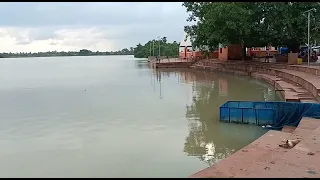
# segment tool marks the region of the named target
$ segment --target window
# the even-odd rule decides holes
[[[222,53],[222,48],[220,48],[220,53]]]

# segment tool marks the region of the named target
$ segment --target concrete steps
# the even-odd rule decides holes
[[[264,80],[270,80],[273,85],[279,90],[284,90],[283,96],[288,96],[284,98],[288,101],[307,102],[320,102],[320,67],[311,66],[295,65],[290,65],[266,63],[234,61],[235,62],[225,62],[223,63],[215,61],[209,60],[201,60],[196,63],[191,67],[195,68],[213,71],[232,72],[236,74],[245,75],[250,75],[258,73],[263,75],[265,77]]]
[[[281,131],[284,132],[288,133],[292,133],[296,128],[297,127],[291,126],[284,126]]]
[[[274,86],[276,91],[280,91],[281,94],[285,101],[296,102],[316,102],[316,100],[311,93],[310,93],[305,89],[298,84],[295,83],[279,77],[267,74],[259,73],[252,73],[251,75],[257,79],[261,79],[265,81]]]
[[[305,72],[297,71],[298,70],[282,69],[269,69],[268,72],[268,74],[274,75],[281,78],[286,79],[292,82],[295,82],[301,86],[313,95],[317,101],[320,101],[320,77],[316,75]]]
[[[290,65],[289,64],[288,69],[293,70],[294,70],[307,73],[310,74],[318,76],[320,76],[320,66],[315,66],[299,65]]]

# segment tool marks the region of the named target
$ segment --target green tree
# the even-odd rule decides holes
[[[179,44],[175,41],[171,43],[169,42],[167,42],[167,37],[164,37],[159,40],[152,40],[148,41],[145,45],[141,45],[140,42],[134,49],[134,57],[139,58],[146,58],[149,56],[158,56],[159,54],[159,43],[160,45],[160,56],[165,56],[174,57],[178,56],[178,54]]]
[[[232,44],[241,44],[243,48],[248,47],[266,45],[266,42],[261,35],[263,34],[261,22],[262,14],[262,10],[258,8],[259,3],[229,2],[186,2],[183,3],[190,15],[187,21],[191,22],[196,21],[196,25],[186,26],[185,30],[191,38],[193,45],[201,49],[208,48],[210,50],[215,50],[220,42],[224,46]]]
[[[319,39],[319,26],[320,28],[319,20],[315,22],[315,18],[320,16],[320,3],[316,2],[309,3],[303,2],[282,2],[280,3],[262,3],[261,7],[263,10],[263,27],[268,35],[267,39],[274,45],[279,46],[287,46],[291,51],[296,52],[299,50],[299,46],[307,43],[307,13],[303,13],[310,9],[315,8],[316,11],[310,14],[311,19],[310,23],[311,31],[312,36],[311,37],[313,41]]]
[[[185,30],[195,46],[200,48],[207,47],[212,50],[220,43],[224,45],[235,44],[242,44],[243,48],[248,47],[254,47],[265,46],[270,43],[274,46],[286,46],[293,51],[297,51],[300,45],[307,42],[306,30],[307,28],[307,17],[302,15],[304,11],[315,8],[317,12],[312,14],[311,19],[315,22],[311,23],[312,39],[317,40],[320,36],[318,32],[320,25],[320,23],[315,20],[315,17],[320,16],[319,2],[310,3],[294,2],[273,3],[267,2],[185,2],[183,3],[190,15],[187,21],[197,23],[194,25],[186,26]]]

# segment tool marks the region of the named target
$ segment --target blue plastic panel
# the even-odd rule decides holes
[[[242,109],[240,108],[230,108],[230,122],[235,123],[242,123]]]
[[[227,107],[232,108],[238,108],[239,106],[239,102],[230,101],[229,103],[228,101]]]
[[[254,103],[252,102],[239,102],[239,108],[253,108],[254,107]]]
[[[227,107],[220,107],[220,121],[225,122],[230,122],[229,113],[229,108]]]
[[[250,108],[250,110],[248,107],[247,109],[243,109],[243,123],[248,124],[257,124],[256,116],[256,112],[255,109]]]
[[[252,124],[263,125],[272,125],[271,129],[281,130],[284,125],[293,126],[297,126],[299,123],[302,117],[310,117],[320,119],[320,103],[310,103],[288,102],[259,102],[251,101],[253,102],[243,101],[228,101],[220,107],[220,121],[227,122]]]
[[[257,124],[260,125],[272,125],[274,124],[275,114],[275,110],[273,109],[258,109],[256,110],[257,112]]]

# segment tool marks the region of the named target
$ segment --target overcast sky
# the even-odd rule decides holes
[[[60,51],[77,51],[84,48],[94,51],[105,51],[118,50],[127,47],[134,46],[139,43],[143,44],[154,38],[166,36],[169,42],[175,40],[180,42],[183,37],[183,27],[187,24],[186,19],[188,15],[181,2],[5,2],[7,3],[0,2],[0,52],[28,52],[51,51],[55,50]]]

